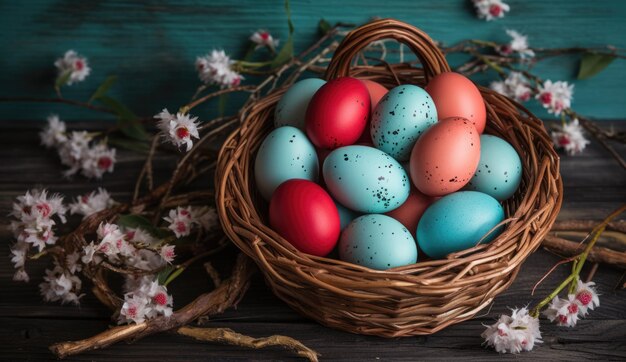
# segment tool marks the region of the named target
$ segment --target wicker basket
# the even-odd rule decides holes
[[[274,107],[286,89],[280,88],[243,110],[241,114],[241,126],[226,139],[219,156],[216,177],[218,213],[225,232],[238,247],[256,262],[273,292],[294,309],[326,326],[355,333],[392,337],[430,334],[448,326],[471,318],[512,283],[522,263],[537,247],[554,222],[562,203],[562,183],[559,173],[559,161],[541,121],[515,102],[486,88],[480,88],[486,104],[488,117],[486,132],[503,138],[513,145],[521,157],[523,166],[523,178],[518,192],[504,204],[507,219],[504,232],[491,243],[453,254],[442,260],[426,261],[385,271],[378,271],[337,260],[300,253],[267,225],[267,205],[257,194],[253,176],[253,167],[256,151],[267,133],[272,129]],[[392,19],[385,19],[369,23],[349,33],[337,49],[326,73],[327,79],[348,75],[376,81],[390,88],[399,84],[416,84],[423,87],[431,76],[451,70],[442,53],[427,35],[413,26]],[[370,43],[384,38],[392,38],[407,45],[420,59],[423,70],[405,64],[374,66],[350,66],[357,53]]]

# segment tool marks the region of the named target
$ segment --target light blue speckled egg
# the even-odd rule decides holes
[[[305,130],[305,118],[306,110],[310,100],[320,87],[326,83],[326,81],[318,78],[308,78],[294,83],[283,95],[279,101],[275,109],[274,120],[275,127],[279,127],[287,125],[295,127],[303,131]]]
[[[337,201],[333,199],[334,202],[338,210],[340,219],[340,229],[343,230],[346,228],[351,221],[360,216],[360,214],[354,211],[349,209],[342,205]]]
[[[481,239],[494,227],[504,219],[504,210],[497,200],[486,194],[474,191],[460,191],[445,196],[435,202],[426,209],[418,224],[416,236],[420,248],[429,256],[436,259],[442,258],[451,253],[467,249],[476,246]],[[487,244],[501,232],[502,226],[481,241]]]
[[[437,122],[437,112],[433,101],[428,93],[420,87],[412,85],[400,85],[389,91],[380,101],[372,114],[370,130],[374,145],[379,149],[387,153],[399,161],[408,161],[413,146],[422,133]]]
[[[474,176],[464,188],[468,190],[479,191],[488,194],[500,201],[506,200],[513,195],[519,186],[522,176],[522,164],[519,156],[513,147],[506,141],[498,137],[491,135],[484,134],[480,136],[480,161]]]
[[[277,187],[282,183],[290,179],[304,179],[316,182],[318,178],[319,170],[319,165],[316,151],[313,145],[302,131],[294,127],[288,126],[284,126],[276,129],[267,135],[260,147],[255,160],[255,178],[257,186],[265,200],[270,200],[272,194]]]
[[[375,269],[381,270],[413,264],[417,261],[417,249],[415,241],[411,234],[400,222],[386,215],[371,214],[359,217],[351,222],[341,235],[339,243],[339,251],[341,260]]]
[[[323,169],[323,176],[328,189],[333,197],[343,205],[353,210],[364,213],[384,213],[392,210],[402,205],[409,195],[410,187],[410,182],[407,174],[399,163],[386,153],[372,147],[357,145],[352,145],[339,148],[330,153],[324,162]]]

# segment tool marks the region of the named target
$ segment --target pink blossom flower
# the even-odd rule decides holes
[[[202,207],[192,207],[191,209],[192,217],[195,223],[197,223],[203,230],[208,231],[212,229],[217,225],[218,221],[218,217],[215,209],[211,207],[204,206]]]
[[[29,276],[25,270],[26,269],[20,268],[15,273],[12,280],[15,281],[22,281],[28,283],[30,279]]]
[[[169,211],[168,217],[164,217],[164,220],[169,223],[168,228],[174,232],[177,238],[189,235],[191,231],[192,224],[194,221],[191,209],[190,207],[182,208],[184,207],[177,207],[177,209],[173,209]]]
[[[74,203],[70,204],[70,212],[73,214],[78,214],[83,215],[83,219],[84,219],[93,214],[111,207],[114,203],[114,201],[106,190],[102,188],[98,188],[97,190],[85,195],[76,198]]]
[[[67,80],[65,84],[70,85],[76,82],[81,82],[89,75],[91,71],[86,58],[79,55],[73,50],[68,50],[62,58],[57,59],[54,64],[58,71],[58,77],[60,78],[68,76]]]
[[[160,254],[164,261],[168,262],[166,263],[171,263],[174,259],[176,257],[175,250],[174,251],[175,247],[176,246],[167,244],[162,246],[160,250]]]
[[[505,315],[501,315],[498,321],[494,324],[490,326],[485,326],[486,330],[480,335],[485,339],[485,343],[500,353],[511,353],[515,354],[524,351],[531,351],[537,343],[542,343],[538,319],[529,315],[527,307],[519,309],[512,309],[511,316]]]
[[[510,43],[501,46],[497,49],[501,54],[507,56],[513,53],[517,53],[521,58],[530,57],[534,57],[534,52],[529,48],[526,36],[514,30],[506,30],[507,35],[508,35],[512,38]]]
[[[555,148],[565,150],[570,155],[575,155],[582,152],[590,142],[585,138],[583,130],[579,123],[578,119],[573,119],[571,121],[551,132],[551,137],[554,144]]]
[[[172,314],[173,297],[167,293],[167,287],[160,285],[154,280],[150,285],[146,295],[150,298],[152,304],[152,308],[156,313],[164,315],[166,317],[170,317]]]
[[[473,0],[473,3],[476,10],[476,14],[480,19],[484,19],[488,21],[498,18],[502,18],[510,9],[509,5],[505,3],[500,0]]]
[[[575,326],[578,320],[579,314],[579,304],[577,303],[575,295],[570,294],[567,299],[563,299],[556,297],[554,298],[548,308],[544,311],[544,315],[552,322],[558,323],[556,325],[571,327]]]
[[[235,62],[230,59],[223,50],[214,50],[210,53],[202,57],[198,57],[196,61],[196,68],[200,78],[205,84],[214,85],[218,85],[223,88],[235,86],[238,86],[243,78],[239,73],[232,69],[232,66]]]
[[[53,219],[54,216],[63,223],[66,221],[65,215],[66,209],[63,203],[63,197],[57,194],[49,196],[46,190],[41,191],[37,190],[30,190],[23,196],[17,197],[17,202],[13,203],[13,209],[11,214],[16,220],[11,221],[10,227],[12,230],[20,248],[26,252],[29,243],[36,247],[41,251],[48,245],[55,244],[57,239],[52,228],[56,223]]]
[[[528,82],[521,72],[512,72],[508,74],[507,78],[502,81],[495,81],[490,84],[490,88],[497,92],[506,96],[514,99],[520,102],[524,102],[530,99],[531,95],[531,90]]]
[[[141,323],[148,319],[162,315],[169,318],[172,314],[173,297],[167,293],[166,287],[158,284],[158,282],[148,276],[138,277],[129,276],[125,281],[124,289],[128,291],[125,295],[125,302],[120,312],[120,323],[124,323],[132,321],[136,323]]]
[[[131,294],[127,294],[123,305],[120,311],[120,323],[124,323],[132,321],[138,324],[142,323],[146,320],[147,314],[151,311],[151,307],[148,305],[149,301],[147,297],[140,295]]]
[[[170,114],[167,109],[163,109],[163,111],[153,117],[159,119],[157,126],[163,133],[166,139],[179,148],[186,144],[186,150],[189,151],[193,146],[192,137],[199,138],[198,126],[197,121],[198,117],[194,117],[192,118],[187,114],[178,113],[175,115]]]
[[[547,111],[551,114],[560,115],[563,110],[570,108],[573,95],[573,91],[574,85],[570,85],[566,82],[562,81],[553,82],[548,80],[538,86],[538,92],[536,97]]]
[[[66,271],[57,264],[54,269],[50,270],[51,269],[46,270],[46,276],[44,276],[44,281],[39,285],[40,291],[45,301],[49,302],[60,301],[62,304],[69,303],[79,304],[79,300],[84,294],[79,294],[82,284],[81,280],[76,276]]]
[[[592,310],[600,304],[599,297],[595,287],[595,283],[590,281],[586,283],[578,280],[575,294],[575,299],[579,306],[579,312],[580,316],[585,316],[588,314],[588,310]]]
[[[272,49],[276,49],[278,47],[279,41],[278,39],[274,39],[273,36],[266,30],[260,29],[253,33],[249,40],[256,44],[256,49],[264,47],[268,47]]]

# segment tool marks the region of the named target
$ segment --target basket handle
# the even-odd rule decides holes
[[[348,76],[352,60],[361,50],[371,43],[383,39],[393,39],[406,45],[417,55],[423,67],[427,82],[431,77],[444,72],[449,72],[450,68],[443,54],[428,35],[412,25],[393,19],[381,19],[370,22],[355,29],[346,36],[335,51],[325,74],[325,79],[332,79],[343,76]]]

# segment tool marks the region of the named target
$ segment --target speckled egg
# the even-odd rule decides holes
[[[273,192],[283,182],[290,179],[303,179],[316,182],[319,174],[319,164],[315,148],[301,130],[290,126],[284,126],[276,129],[267,135],[260,147],[255,160],[255,178],[258,189],[266,200],[270,200]]]
[[[390,156],[375,148],[358,145],[352,145],[339,148],[330,153],[323,164],[323,175],[327,188],[333,197],[343,205],[353,210],[365,213],[385,213],[398,207],[407,199],[410,189],[410,182],[406,173],[400,164]]]
[[[377,214],[371,214],[359,217],[351,222],[342,233],[339,243],[339,252],[341,260],[360,265],[373,269],[381,270],[413,264],[417,261],[418,252],[415,241],[410,232],[399,222],[389,216]]]
[[[496,199],[484,193],[473,191],[460,191],[443,197],[428,207],[420,219],[417,229],[416,237],[421,250],[430,257],[437,259],[442,258],[451,253],[467,249],[476,246],[482,238],[482,243],[487,243],[494,239],[501,231],[501,227],[485,237],[488,232],[504,219],[504,212],[502,207]]]
[[[333,200],[338,211],[340,219],[340,229],[343,230],[347,227],[350,222],[356,218],[360,216],[360,214],[356,212],[345,207],[335,200]]]
[[[318,78],[308,78],[294,83],[283,95],[275,108],[274,121],[275,128],[287,125],[295,127],[305,132],[305,124],[306,110],[311,99],[318,89],[326,83],[326,81]]]
[[[504,201],[513,195],[517,189],[521,181],[522,173],[522,166],[520,157],[513,147],[506,141],[496,136],[484,134],[480,136],[481,152],[479,164],[474,176],[464,189],[483,192],[495,198],[500,201]]]
[[[410,166],[411,179],[415,185],[422,193],[432,196],[442,196],[459,190],[466,185],[473,176],[480,160],[480,137],[475,127],[467,119],[454,117],[439,121],[422,135],[416,143],[411,153]]]
[[[390,90],[380,101],[372,114],[370,131],[374,145],[379,149],[389,154],[397,160],[402,161],[408,160],[413,146],[422,133],[437,122],[437,111],[434,103],[429,94],[422,88],[412,85],[401,85]]]

